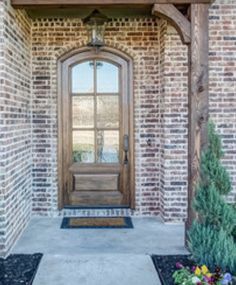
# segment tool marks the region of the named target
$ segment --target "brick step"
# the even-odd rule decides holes
[[[94,205],[98,206],[107,205],[111,206],[116,205],[122,205],[122,203],[123,195],[118,191],[73,191],[70,195],[69,199],[70,205],[81,206],[88,206],[86,205],[94,206]]]
[[[107,192],[105,193],[110,192],[115,192],[113,191],[117,192],[117,190],[106,188],[108,189],[102,189],[96,188],[98,189],[92,188],[84,189],[80,189],[76,188],[78,189],[74,189],[74,192],[80,192],[78,193],[85,192]]]
[[[60,215],[66,217],[122,217],[131,216],[134,214],[132,210],[128,207],[121,207],[117,206],[113,207],[89,207],[79,207],[67,206],[61,211]]]

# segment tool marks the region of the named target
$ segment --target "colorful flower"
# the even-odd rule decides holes
[[[198,285],[202,284],[200,279],[198,277],[194,276],[193,278],[192,276],[192,283],[195,284],[200,284]]]
[[[179,269],[181,269],[185,267],[179,262],[176,263],[176,268]]]
[[[228,285],[232,280],[232,275],[229,273],[227,273],[223,276],[223,280],[221,280],[221,284],[224,285]]]
[[[201,269],[198,267],[197,266],[194,273],[196,276],[200,276],[201,274]]]
[[[203,265],[201,268],[202,274],[205,275],[210,272],[209,271],[209,270],[206,265]]]
[[[209,283],[210,282],[212,282],[212,278],[207,276],[204,276],[204,280]]]
[[[182,263],[178,262],[175,266],[179,269],[174,273],[173,278],[175,279],[176,283],[177,284],[181,285],[185,284],[198,285],[230,285],[233,279],[231,274],[227,273],[223,274],[222,270],[218,267],[215,271],[214,273],[211,273],[206,265],[198,266],[190,268],[191,267],[184,267]]]

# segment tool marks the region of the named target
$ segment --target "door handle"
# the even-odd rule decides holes
[[[126,135],[124,135],[123,140],[123,149],[125,153],[124,164],[127,165],[128,163],[128,159],[129,143],[129,137],[126,133]]]

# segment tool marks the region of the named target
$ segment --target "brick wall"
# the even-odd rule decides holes
[[[30,21],[24,12],[16,12],[9,6],[8,1],[1,1],[0,4],[0,101],[0,255],[7,253],[24,228],[30,218],[31,208],[31,113],[30,109],[31,87],[30,57],[31,51],[30,41],[31,33],[31,28]]]
[[[4,203],[4,194],[3,190],[4,184],[4,165],[1,161],[2,161],[3,154],[2,152],[3,150],[0,144],[0,251],[1,252],[2,252],[4,248],[5,244],[5,236],[4,231],[5,225],[4,212],[5,214]],[[1,71],[2,69],[3,71],[4,61],[4,52],[3,39],[4,29],[3,25],[4,17],[4,7],[2,3],[0,3],[0,96],[2,93],[2,89],[3,75]],[[2,128],[3,127],[2,112],[3,107],[1,105],[0,108],[0,128]],[[0,142],[1,144],[1,142],[3,138],[0,132]]]
[[[161,81],[161,136],[160,177],[160,203],[161,215],[165,221],[186,219],[187,193],[187,129],[188,121],[187,96],[188,92],[187,87],[187,48],[181,43],[176,31],[169,25],[165,21],[161,21],[160,40],[161,53],[160,57]],[[209,43],[210,49],[209,57],[210,73],[210,115],[216,124],[218,130],[221,135],[225,154],[223,162],[230,174],[232,182],[233,190],[227,199],[231,202],[236,202],[236,101],[235,97],[236,91],[236,2],[233,0],[217,0],[212,6],[210,10],[210,39]]]
[[[230,202],[236,202],[236,2],[233,0],[217,0],[210,10],[210,93],[210,115],[215,122],[218,130],[221,135],[225,154],[223,162],[229,171],[232,181],[233,187],[233,191],[229,198]]]
[[[60,56],[73,49],[84,46],[87,40],[86,30],[80,19],[38,19],[32,22],[32,63],[33,85],[33,188],[33,211],[38,214],[51,215],[57,213],[57,198],[58,194],[57,175],[57,61]],[[158,20],[151,19],[117,19],[111,22],[107,29],[106,36],[106,44],[128,54],[133,58],[134,68],[134,92],[135,120],[136,194],[137,214],[159,214],[158,196],[159,192],[159,155],[160,149],[158,144],[160,132],[158,121],[159,106],[158,102],[159,92],[159,45]],[[147,146],[147,141],[150,137],[152,142],[150,147]]]
[[[187,216],[187,189],[188,173],[187,169],[188,163],[187,159],[188,153],[188,76],[188,64],[187,55],[188,51],[187,47],[183,45],[178,34],[172,26],[168,25],[166,21],[161,21],[160,41],[161,51],[161,98],[160,103],[161,121],[160,128],[162,132],[161,139],[161,153],[160,162],[161,160],[160,171],[161,174],[160,179],[160,193],[161,215],[165,221],[179,221],[184,220]]]

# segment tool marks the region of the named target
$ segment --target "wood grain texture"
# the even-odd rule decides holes
[[[182,40],[184,44],[190,44],[191,40],[191,24],[187,18],[172,4],[155,4],[153,7],[152,14],[168,20],[168,22],[174,26],[180,35]]]
[[[11,3],[13,7],[21,8],[28,7],[33,7],[35,8],[40,6],[43,7],[61,7],[78,6],[83,5],[81,6],[96,5],[102,6],[113,5],[142,5],[165,4],[182,4],[205,3],[212,3],[215,1],[211,0],[11,0]]]
[[[209,107],[209,66],[208,62],[209,44],[209,19],[208,21],[209,14],[209,5],[199,4],[193,4],[191,7],[191,45],[189,49],[189,67],[190,71],[189,76],[189,158],[188,156],[189,163],[188,208],[188,213],[187,230],[192,223],[195,214],[192,208],[192,203],[195,193],[195,187],[199,180],[200,170],[199,168],[201,152],[207,145],[207,127]]]
[[[123,199],[123,195],[118,191],[75,191],[70,193],[69,204],[75,206],[104,206],[116,206],[123,205],[122,201]]]
[[[74,176],[75,182],[74,190],[79,191],[92,190],[97,191],[118,191],[118,183],[119,175],[117,174],[101,174],[97,175],[91,174],[80,174]]]
[[[70,172],[74,174],[78,173],[79,174],[107,174],[105,173],[113,174],[120,173],[121,171],[121,165],[117,164],[90,164],[92,165],[84,164],[72,164],[70,168],[69,169]]]

